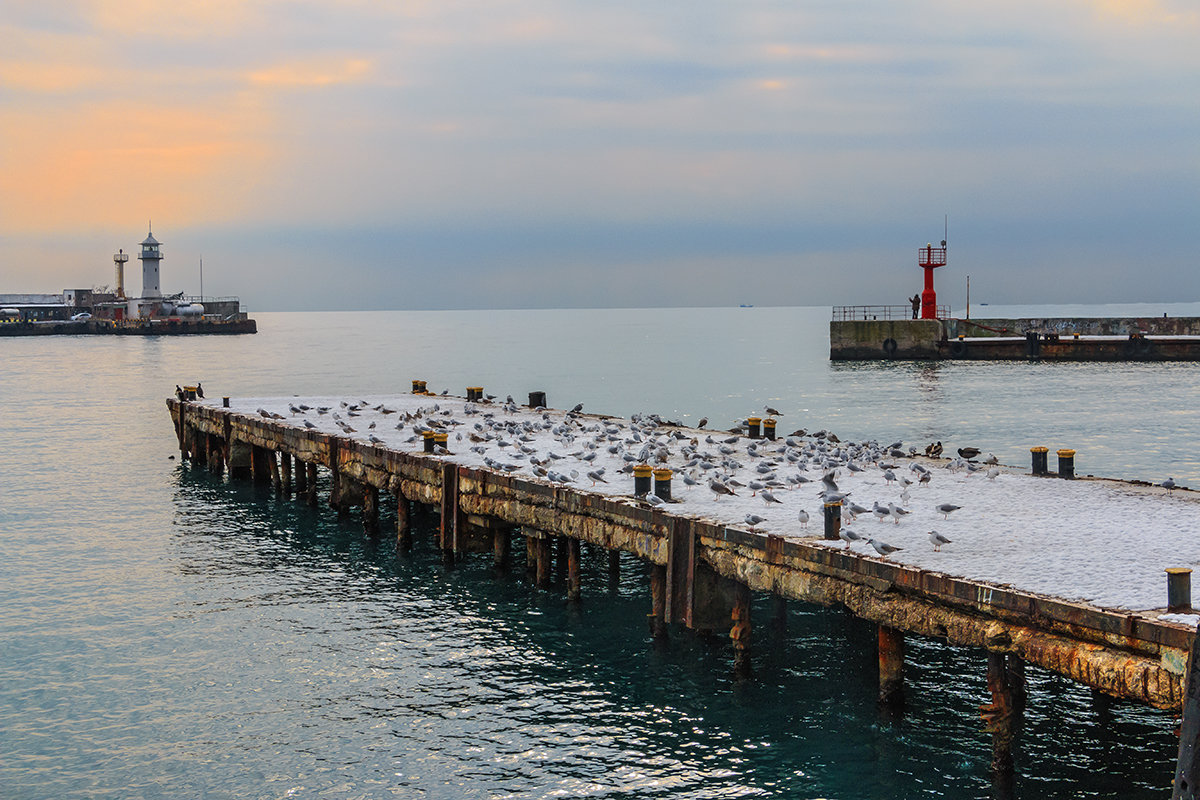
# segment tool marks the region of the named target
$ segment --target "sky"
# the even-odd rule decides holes
[[[1181,0],[1006,2],[672,2],[280,0],[0,0],[0,292],[49,292],[114,283],[112,253],[135,251],[150,226],[163,245],[162,290],[198,293],[201,258],[207,295],[238,294],[252,310],[901,304],[922,286],[916,250],[949,232],[949,263],[936,273],[939,302],[961,307],[969,275],[972,303],[1166,302],[1200,300],[1200,6]],[[141,285],[136,259],[128,266],[127,288]]]

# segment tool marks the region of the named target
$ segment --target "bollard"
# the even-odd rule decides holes
[[[654,481],[654,494],[666,502],[671,502],[671,486],[672,470],[666,468],[652,469]]]
[[[223,407],[228,408],[230,407],[230,397],[226,397],[228,396],[222,398],[222,403]]]
[[[1048,469],[1048,448],[1041,446],[1030,448],[1032,456],[1032,474],[1036,476],[1045,476],[1049,474]]]
[[[432,431],[424,431],[422,434],[423,437],[424,453],[432,453],[435,443],[434,439],[435,433]]]
[[[433,440],[435,446],[439,446],[448,452],[448,434],[443,432],[434,433]]]
[[[1075,477],[1074,464],[1075,451],[1071,449],[1060,449],[1057,451],[1058,461],[1058,474],[1060,478],[1072,479]]]
[[[197,386],[184,386],[183,389],[187,400],[192,401],[197,399]]]
[[[471,402],[477,402],[483,399],[483,387],[466,387],[466,399]]]
[[[422,380],[412,380],[412,394],[426,394],[426,382]]]
[[[1166,568],[1168,593],[1167,608],[1168,613],[1191,611],[1190,584],[1190,577],[1192,570],[1188,568]]]
[[[634,465],[633,471],[634,477],[634,495],[640,497],[649,494],[651,490],[651,482],[652,468],[648,465],[644,464]]]
[[[753,439],[757,439],[761,438],[761,432],[760,428],[761,418],[755,417],[750,417],[746,419],[746,424],[749,438]]]
[[[834,541],[840,540],[840,536],[842,503],[838,502],[824,504],[824,539]]]
[[[543,391],[535,391],[529,393],[529,400],[528,404],[530,408],[546,407],[546,393]]]
[[[772,441],[776,440],[776,428],[777,422],[774,418],[770,418],[762,420],[762,433],[765,438]]]

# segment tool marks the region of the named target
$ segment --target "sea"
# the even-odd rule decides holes
[[[407,392],[414,378],[461,396],[469,385],[522,401],[543,390],[551,406],[624,416],[643,411],[719,429],[773,405],[782,431],[826,429],[843,438],[978,448],[1027,467],[1032,446],[1075,449],[1077,473],[1200,486],[1200,363],[830,363],[827,307],[257,313],[258,335],[179,337],[37,337],[0,339],[0,797],[12,800],[51,798],[974,798],[992,797],[991,744],[978,707],[988,701],[985,653],[912,636],[907,643],[907,705],[900,715],[877,709],[874,629],[840,609],[789,603],[786,621],[774,624],[768,597],[754,598],[753,680],[735,679],[728,638],[673,630],[666,644],[651,641],[646,566],[629,556],[611,579],[604,554],[584,550],[582,602],[568,603],[561,584],[541,592],[525,582],[520,553],[506,575],[478,557],[444,569],[431,541],[435,520],[417,517],[413,552],[398,554],[390,537],[367,538],[358,522],[181,463],[165,400],[179,384],[202,383],[208,397],[335,395],[351,400]],[[1040,669],[1029,668],[1030,701],[1017,737],[1015,796],[1029,798],[1162,798],[1169,792],[1178,743],[1172,714],[1108,699]],[[975,308],[973,316],[1200,315],[1200,303],[1145,306]],[[1061,508],[1063,535],[1084,535]]]

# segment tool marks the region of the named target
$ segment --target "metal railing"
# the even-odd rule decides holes
[[[905,305],[876,305],[836,306],[832,307],[832,320],[837,321],[899,320],[911,320],[913,316],[911,304]],[[936,310],[937,319],[946,319],[950,317],[950,305],[937,305]]]

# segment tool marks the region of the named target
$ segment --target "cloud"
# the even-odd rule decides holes
[[[293,62],[251,71],[247,76],[248,81],[255,86],[271,88],[319,88],[361,81],[371,73],[372,65],[368,59],[360,58],[329,59],[323,56],[303,62]]]

